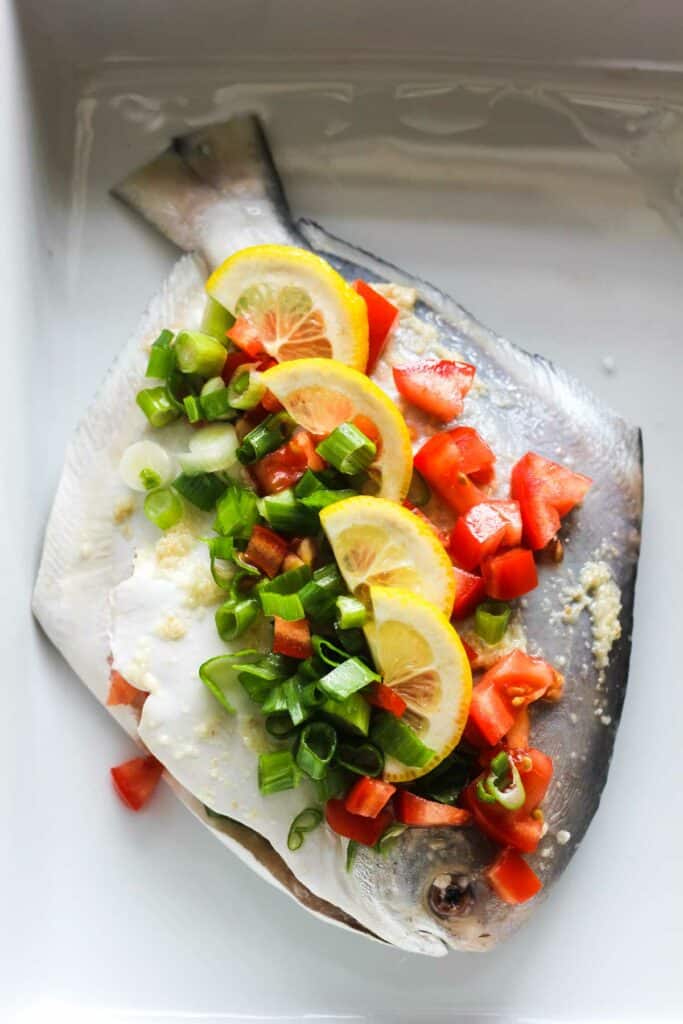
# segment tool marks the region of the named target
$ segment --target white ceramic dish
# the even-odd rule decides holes
[[[4,927],[0,941],[0,1017],[14,1021],[241,1020],[256,1017],[397,1020],[676,1020],[681,1010],[681,824],[673,801],[683,709],[676,654],[681,615],[680,423],[683,250],[674,228],[676,175],[680,172],[680,79],[673,70],[630,76],[586,68],[549,72],[412,59],[321,63],[285,57],[297,34],[281,12],[265,23],[271,60],[219,60],[205,1],[199,20],[174,3],[160,39],[150,10],[140,17],[125,3],[94,17],[74,2],[43,13],[31,2],[22,5],[23,39],[13,34],[10,6],[2,5],[3,134],[9,159],[0,166],[2,223],[6,437],[0,453],[7,505],[2,539],[5,702],[2,730]],[[293,209],[442,285],[496,330],[570,368],[618,411],[644,428],[647,502],[629,690],[604,802],[566,876],[523,933],[492,954],[427,961],[370,944],[317,922],[251,873],[194,822],[168,790],[139,818],[128,813],[110,793],[107,768],[130,754],[131,744],[70,673],[33,624],[27,610],[42,532],[68,436],[107,368],[173,260],[173,250],[108,196],[108,186],[182,130],[236,106],[257,105],[269,118],[271,135]],[[608,56],[676,57],[662,4],[658,30],[644,51],[629,19]],[[501,14],[488,38],[480,16],[464,26],[470,51],[492,38],[489,54],[500,53],[511,25]],[[560,13],[544,56],[606,55],[604,48],[577,50]],[[253,29],[265,6],[236,4],[221,23],[227,36]],[[176,61],[102,60],[113,52],[133,57],[185,54]],[[586,120],[599,125],[602,152],[581,138]],[[533,55],[533,43],[516,32],[512,52]],[[439,12],[431,12],[431,48],[439,50]],[[637,147],[614,150],[614,126]],[[392,41],[410,45],[410,16]],[[423,20],[412,25],[415,46],[427,40]],[[353,35],[339,24],[336,46],[351,45]],[[570,87],[584,96],[579,108],[566,105]],[[583,26],[592,47],[602,37]]]

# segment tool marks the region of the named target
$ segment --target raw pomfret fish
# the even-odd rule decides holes
[[[549,892],[570,859],[597,808],[605,782],[626,688],[642,504],[641,435],[561,370],[494,335],[448,296],[409,274],[331,236],[313,223],[293,223],[259,121],[246,115],[190,135],[122,183],[115,192],[190,255],[181,258],[113,368],[70,447],[50,519],[34,602],[35,612],[51,639],[102,703],[106,702],[110,655],[133,649],[141,624],[150,644],[161,609],[185,586],[172,568],[159,578],[153,558],[159,535],[138,512],[130,516],[116,467],[124,448],[147,432],[134,398],[142,383],[149,344],[161,329],[198,326],[204,302],[203,283],[210,269],[239,248],[268,241],[307,246],[324,256],[347,278],[394,283],[396,295],[417,296],[413,311],[405,314],[375,376],[393,396],[390,362],[453,351],[476,366],[479,385],[468,398],[462,421],[475,426],[499,454],[499,479],[506,480],[512,462],[531,449],[592,476],[594,483],[583,506],[563,525],[564,561],[540,566],[540,587],[524,599],[512,634],[517,644],[552,661],[567,676],[563,701],[533,708],[532,743],[553,757],[556,774],[543,806],[549,831],[530,862],[545,883],[541,898],[510,908],[494,897],[481,876],[497,851],[475,828],[405,830],[384,855],[361,848],[349,873],[344,867],[344,842],[322,827],[295,853],[286,848],[287,827],[304,798],[289,794],[262,798],[255,784],[256,739],[246,728],[248,708],[226,724],[193,674],[216,638],[212,619],[196,607],[186,614],[193,627],[173,654],[143,651],[173,679],[183,673],[183,709],[164,707],[175,695],[154,679],[138,733],[170,771],[169,782],[194,813],[255,870],[318,915],[409,950],[438,956],[450,949],[487,950],[515,930]],[[170,730],[188,713],[194,726],[195,744],[160,743],[159,722]],[[109,709],[134,738],[139,725],[128,708]],[[205,549],[189,540],[188,558],[206,559]],[[231,770],[220,773],[220,756]]]

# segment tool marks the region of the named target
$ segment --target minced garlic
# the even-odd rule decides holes
[[[172,613],[168,613],[158,624],[156,628],[157,635],[166,640],[178,640],[185,636],[187,631],[185,626],[181,619],[176,615]]]
[[[121,525],[132,515],[135,509],[135,502],[131,495],[121,499],[115,504],[113,512],[113,520],[116,525]]]

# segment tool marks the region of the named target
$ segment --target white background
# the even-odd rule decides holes
[[[552,173],[532,166],[494,180],[465,165],[438,189],[317,164],[307,171],[288,140],[288,122],[273,120],[273,133],[293,208],[443,286],[490,326],[530,349],[557,359],[645,432],[646,517],[629,691],[604,801],[576,857],[550,899],[516,940],[487,956],[459,954],[436,962],[394,952],[317,922],[230,857],[163,788],[148,812],[134,817],[109,791],[108,767],[130,756],[133,747],[40,636],[28,610],[42,532],[67,438],[107,367],[175,257],[172,249],[107,197],[107,186],[122,172],[164,144],[164,126],[144,134],[101,102],[93,114],[74,104],[93,66],[106,54],[206,52],[229,55],[262,19],[264,47],[347,45],[372,23],[366,44],[447,52],[436,3],[415,5],[393,33],[379,32],[390,5],[351,5],[342,36],[322,33],[344,26],[327,5],[234,4],[231,17],[203,0],[166,23],[156,2],[134,24],[127,4],[54,4],[48,13],[25,3],[22,40],[5,2],[0,25],[3,159],[0,163],[0,285],[3,305],[2,588],[3,713],[0,717],[3,824],[1,846],[0,1017],[20,1021],[236,1020],[256,1016],[470,1021],[491,1013],[495,1020],[680,1020],[683,1016],[680,752],[683,694],[677,651],[681,619],[681,428],[682,358],[681,240],[645,202],[642,185],[611,160],[575,161]],[[644,33],[644,3],[594,4],[585,19],[566,17],[567,5],[547,3],[540,22],[527,2],[516,20],[509,4],[461,5],[462,20],[449,20],[463,53],[538,55],[538,37],[547,29],[541,56],[677,58],[676,40],[661,4],[658,32]],[[603,357],[613,356],[615,373],[604,372]]]

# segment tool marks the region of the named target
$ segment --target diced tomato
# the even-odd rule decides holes
[[[289,441],[264,457],[250,467],[251,472],[262,494],[272,494],[292,486],[302,477],[307,468],[318,470],[323,468],[325,463],[317,453],[311,436],[306,430],[298,430]]]
[[[381,454],[382,448],[382,436],[375,422],[369,417],[362,414],[357,414],[351,421],[359,430],[376,445],[377,455]]]
[[[497,510],[492,502],[484,501],[470,509],[466,514],[459,517],[451,532],[449,540],[449,552],[458,566],[469,571],[480,565],[484,557],[491,555],[498,549],[507,531],[507,523]]]
[[[463,619],[475,612],[476,606],[485,598],[485,584],[483,578],[455,567],[453,568],[456,585],[456,590],[452,618],[457,619]]]
[[[383,809],[375,818],[369,818],[349,812],[341,799],[329,799],[326,804],[325,811],[327,823],[337,834],[359,843],[368,846],[374,846],[391,823],[393,817],[389,809]]]
[[[472,471],[469,475],[472,482],[481,487],[487,486],[492,484],[495,478],[496,473],[494,464],[480,469],[481,470]]]
[[[511,846],[520,851],[530,853],[535,851],[541,838],[543,823],[540,816],[533,817],[522,810],[514,812],[507,811],[499,805],[480,802],[476,794],[476,780],[467,786],[463,794],[464,801],[471,812],[475,823],[488,837],[504,846]]]
[[[525,802],[522,809],[524,813],[530,814],[539,806],[545,797],[553,775],[553,763],[551,758],[540,750],[521,748],[510,750],[510,754],[519,769],[521,778],[525,788]]]
[[[471,815],[467,810],[423,798],[405,790],[399,790],[395,798],[394,805],[396,820],[403,824],[416,827],[460,826],[468,822]]]
[[[569,513],[578,504],[582,502],[592,483],[591,479],[535,453],[529,452],[520,459],[513,468],[511,476],[511,496],[519,502],[523,521],[525,543],[535,550],[545,547],[559,530],[561,518]]]
[[[311,641],[309,624],[307,619],[290,621],[274,616],[274,626],[273,653],[279,654],[298,659],[303,660],[311,656],[313,652]]]
[[[382,295],[361,279],[352,283],[354,288],[365,301],[368,315],[368,358],[366,373],[371,374],[374,370],[377,362],[386,344],[389,335],[399,317],[399,310]]]
[[[379,779],[367,777],[361,777],[353,786],[347,795],[344,803],[346,810],[355,815],[359,815],[365,818],[376,818],[386,805],[396,791],[396,787]]]
[[[256,330],[249,320],[242,317],[238,317],[233,325],[226,333],[227,338],[250,356],[256,356],[264,351],[262,342]]]
[[[492,866],[486,871],[486,876],[491,886],[501,900],[512,905],[520,904],[526,902],[535,896],[542,889],[542,883],[533,870],[514,849],[507,848],[502,851]]]
[[[310,433],[302,428],[298,428],[294,433],[289,442],[291,448],[293,452],[303,454],[306,460],[306,468],[310,469],[315,472],[324,469],[327,464],[323,458],[316,452],[316,443]]]
[[[405,712],[407,705],[403,698],[391,687],[379,682],[374,682],[368,690],[363,691],[363,695],[372,706],[380,708],[389,712],[397,717],[401,717]]]
[[[515,599],[533,590],[538,584],[537,570],[533,554],[529,549],[518,547],[486,559],[482,563],[482,574],[484,578],[487,594],[494,599],[506,601]]]
[[[478,656],[476,651],[461,637],[461,641],[470,665],[473,665],[476,660]]]
[[[424,361],[403,367],[393,367],[392,372],[396,386],[400,394],[414,405],[443,422],[447,422],[461,414],[465,397],[471,388],[476,370],[471,364],[449,360]]]
[[[253,528],[245,553],[245,557],[250,563],[263,572],[270,578],[274,578],[278,573],[288,550],[288,543],[276,533],[269,528],[257,524]]]
[[[221,374],[225,383],[228,384],[232,378],[236,370],[240,367],[254,362],[254,358],[247,353],[240,349],[236,348],[228,352]]]
[[[472,507],[485,500],[485,496],[469,477],[469,473],[491,467],[495,460],[495,455],[472,427],[457,427],[450,431],[442,431],[432,436],[414,456],[414,466],[428,482],[457,513],[464,514]]]
[[[489,745],[494,746],[507,734],[514,725],[516,716],[521,708],[546,695],[556,684],[557,671],[542,659],[530,656],[519,650],[514,650],[496,662],[484,675],[478,684],[473,688],[470,709],[470,719]]]
[[[134,811],[138,811],[149,801],[156,787],[163,772],[163,765],[152,755],[145,757],[138,757],[111,768],[110,772],[115,789],[121,800]]]
[[[528,747],[530,731],[530,720],[528,706],[524,705],[517,712],[512,726],[505,737],[506,742],[509,747],[524,749]]]
[[[261,400],[261,404],[268,413],[273,413],[281,411],[284,407],[271,391],[266,390]]]
[[[126,705],[141,709],[149,693],[140,690],[132,685],[116,670],[112,670],[110,674],[110,685],[106,703],[109,706]]]

